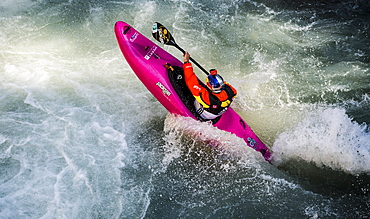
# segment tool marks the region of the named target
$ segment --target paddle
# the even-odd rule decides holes
[[[167,45],[175,46],[178,49],[184,54],[185,54],[185,50],[184,50],[179,46],[177,44],[175,41],[175,40],[167,29],[161,24],[157,22],[156,21],[153,25],[152,34],[155,39],[161,43]],[[192,58],[190,56],[190,60],[202,70],[205,74],[209,75],[209,72],[207,71],[201,66]]]

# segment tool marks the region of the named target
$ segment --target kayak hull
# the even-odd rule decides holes
[[[123,55],[132,69],[140,80],[159,102],[171,113],[199,120],[199,116],[195,115],[194,111],[190,108],[194,106],[184,105],[182,93],[179,93],[179,87],[170,79],[168,69],[164,66],[168,63],[172,66],[182,66],[182,62],[176,58],[147,38],[128,24],[122,21],[118,21],[115,25],[114,29],[118,44],[121,50]],[[257,136],[244,120],[230,107],[213,125],[219,129],[229,132],[243,139],[249,146],[262,153],[265,160],[270,161],[271,155],[270,151]],[[178,79],[182,75],[176,75]]]

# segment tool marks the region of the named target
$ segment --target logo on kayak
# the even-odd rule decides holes
[[[139,34],[140,33],[136,32],[131,36],[130,41],[133,42],[134,42]]]
[[[165,95],[170,96],[171,94],[172,93],[168,91],[162,83],[158,82],[156,84],[162,91]]]
[[[157,49],[158,47],[157,46],[153,46],[144,57],[146,60],[149,60],[152,55],[153,57],[153,55]]]
[[[258,143],[252,138],[248,137],[247,140],[251,147],[255,148],[256,147]]]

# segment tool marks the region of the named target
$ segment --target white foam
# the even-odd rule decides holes
[[[192,146],[189,148],[185,148],[181,141],[183,137],[191,139],[193,146],[197,142],[204,143],[204,151],[208,151],[213,148],[217,152],[221,154],[226,158],[233,160],[237,160],[243,163],[244,165],[249,164],[257,165],[261,162],[265,162],[260,153],[249,147],[247,145],[244,140],[228,132],[220,130],[212,126],[212,123],[200,122],[188,117],[177,116],[173,114],[169,114],[166,118],[164,131],[167,133],[165,138],[167,151],[163,163],[166,164],[170,163],[173,159],[178,158],[183,150],[192,151]]]
[[[370,135],[368,128],[365,124],[361,125],[353,121],[346,115],[345,110],[336,108],[331,108],[327,109],[319,109],[311,113],[293,128],[284,132],[279,135],[274,144],[272,150],[274,151],[273,160],[278,164],[291,159],[300,159],[314,163],[319,166],[323,166],[353,174],[370,173]]]

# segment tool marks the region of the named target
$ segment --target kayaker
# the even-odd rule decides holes
[[[189,61],[190,55],[187,51],[184,55],[184,62],[183,67],[186,84],[195,98],[196,100],[194,104],[198,114],[204,119],[209,120],[215,119],[224,113],[228,108],[237,94],[236,89],[231,86],[231,85],[224,81],[222,77],[218,74],[216,69],[211,69],[209,74],[206,80],[206,87],[199,82],[197,77],[193,70],[192,64]]]

